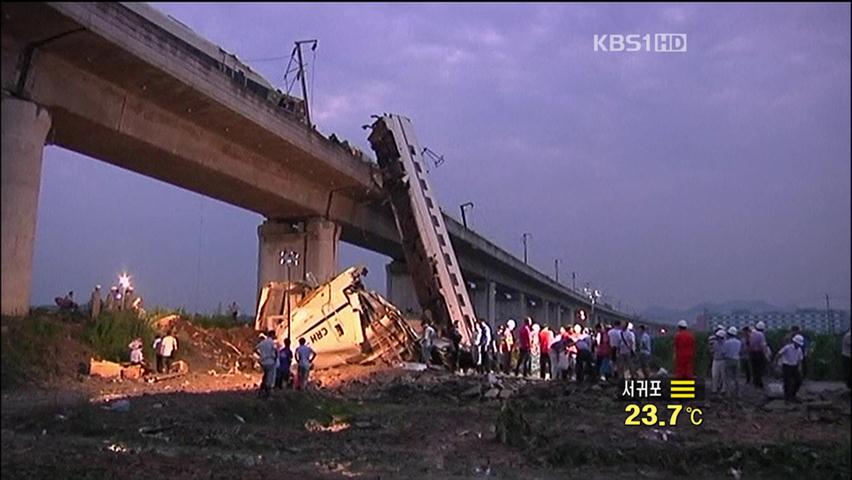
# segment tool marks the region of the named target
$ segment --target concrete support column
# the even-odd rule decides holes
[[[543,316],[539,322],[542,326],[546,325],[551,327],[551,317],[550,313],[551,305],[549,301],[543,299],[542,302]]]
[[[403,312],[421,313],[422,311],[411,276],[410,275],[406,263],[399,261],[392,261],[386,265],[386,292],[388,300]]]
[[[2,288],[0,288],[0,309],[3,315],[25,315],[29,312],[32,284],[32,267],[42,164],[42,156],[46,138],[51,125],[51,119],[47,110],[33,103],[4,95],[2,101],[2,182],[0,189],[2,216],[2,251],[0,262]]]
[[[490,281],[487,284],[487,300],[486,319],[492,329],[492,332],[496,332],[497,319],[496,296],[497,291],[496,282]]]
[[[285,250],[293,250],[299,254],[298,265],[292,268],[291,281],[306,281],[309,274],[318,282],[322,283],[334,277],[338,273],[338,249],[341,230],[340,226],[324,219],[316,217],[298,221],[280,221],[267,220],[258,227],[259,248],[258,255],[258,292],[269,281],[287,281],[287,267],[280,264],[280,251]]]
[[[563,308],[560,304],[556,304],[556,323],[555,327],[557,328],[563,324]]]
[[[526,295],[522,292],[518,292],[518,316],[519,316],[518,320],[523,321],[528,315],[528,305]]]

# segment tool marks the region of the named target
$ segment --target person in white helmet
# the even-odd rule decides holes
[[[117,286],[112,286],[109,293],[106,298],[105,309],[108,311],[113,311],[118,310],[118,301],[119,295]]]
[[[707,338],[707,347],[709,355],[711,360],[710,365],[710,371],[709,373],[712,380],[713,376],[713,362],[715,358],[715,353],[717,344],[720,345],[724,341],[724,337],[720,339],[717,333],[720,329],[724,332],[726,330],[724,326],[718,323]],[[713,385],[711,380],[711,391]]]
[[[676,379],[695,379],[694,367],[695,347],[695,337],[688,329],[688,323],[684,320],[680,320],[677,325],[678,330],[673,339],[673,350],[675,373],[674,375]]]
[[[725,393],[725,363],[722,345],[726,337],[725,329],[717,329],[714,334],[715,339],[713,343],[712,354],[711,376],[712,380],[711,385],[711,393]]]
[[[768,347],[765,336],[764,331],[766,327],[764,321],[758,321],[754,329],[749,338],[749,354],[751,362],[753,384],[759,388],[763,388],[763,374],[765,370],[767,359],[766,352]]]
[[[801,368],[804,355],[804,336],[797,334],[792,338],[791,342],[787,344],[779,350],[776,356],[776,360],[780,363],[782,370],[785,402],[797,402],[796,395],[802,383]]]
[[[742,343],[738,336],[739,331],[735,326],[730,326],[727,332],[727,338],[721,346],[725,363],[725,375],[726,383],[725,388],[728,394],[735,397],[739,397],[739,388],[738,379],[740,363],[740,354],[742,347]]]

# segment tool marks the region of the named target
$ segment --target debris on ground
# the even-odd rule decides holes
[[[107,361],[101,361],[93,359],[90,359],[88,371],[90,375],[108,378],[115,378],[120,377],[124,367],[119,363]]]

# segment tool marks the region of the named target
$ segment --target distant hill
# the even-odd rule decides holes
[[[659,306],[652,306],[647,308],[640,313],[643,318],[664,323],[676,323],[679,319],[693,320],[699,315],[705,312],[719,312],[748,311],[753,313],[769,311],[785,311],[792,310],[794,307],[781,307],[757,300],[732,300],[721,302],[703,302],[688,309],[684,310],[680,310]]]

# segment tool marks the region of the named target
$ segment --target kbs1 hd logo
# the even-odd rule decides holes
[[[687,33],[660,33],[652,34],[594,34],[594,52],[641,52],[664,53],[687,53]]]

